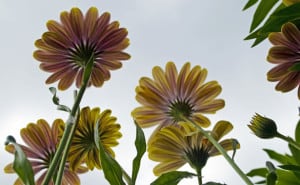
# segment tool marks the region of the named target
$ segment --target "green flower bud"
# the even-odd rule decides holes
[[[277,136],[278,132],[277,133],[277,128],[276,124],[273,120],[266,117],[261,116],[260,114],[256,113],[253,117],[250,123],[252,124],[248,125],[248,127],[252,130],[254,134],[260,138],[267,139],[273,138],[273,137]]]

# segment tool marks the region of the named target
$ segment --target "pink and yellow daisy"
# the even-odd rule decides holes
[[[106,12],[99,16],[97,8],[91,7],[84,16],[79,8],[72,8],[70,12],[62,12],[60,16],[61,23],[53,20],[48,21],[47,25],[48,31],[43,34],[41,39],[39,39],[34,43],[38,49],[34,53],[34,58],[41,62],[40,67],[43,70],[52,74],[46,81],[47,84],[53,83],[59,80],[58,87],[60,90],[64,90],[70,87],[75,80],[78,88],[82,85],[83,72],[88,62],[92,58],[94,61],[93,67],[88,86],[100,87],[106,80],[110,79],[110,70],[120,69],[122,65],[121,61],[130,59],[130,55],[122,51],[129,45],[129,40],[127,37],[128,31],[124,28],[119,28],[119,23],[116,21],[110,22],[110,14]]]
[[[224,100],[215,98],[221,93],[221,87],[217,81],[213,81],[205,82],[207,74],[207,70],[197,65],[192,68],[189,62],[185,63],[179,73],[173,62],[168,62],[166,65],[165,71],[161,68],[157,66],[153,68],[152,75],[153,75],[153,79],[146,77],[142,77],[139,82],[139,86],[136,87],[136,99],[142,106],[136,108],[132,111],[132,115],[140,127],[144,128],[156,125],[160,125],[158,128],[183,121],[183,117],[192,120],[203,127],[208,127],[210,123],[209,119],[203,114],[214,113],[218,110],[224,107],[225,103]]]
[[[274,82],[278,82],[275,88],[276,90],[284,92],[288,92],[292,90],[298,86],[298,99],[300,99],[300,85],[299,87],[300,81],[300,32],[298,28],[292,23],[287,23],[282,26],[281,32],[275,32],[270,34],[269,37],[270,42],[274,45],[269,51],[267,58],[269,62],[277,65],[267,73],[267,77],[269,81]]]
[[[163,128],[155,133],[152,137],[152,142],[150,142],[148,148],[149,158],[154,161],[159,162],[159,164],[153,169],[154,175],[160,176],[161,174],[176,170],[182,166],[187,163],[193,168],[197,171],[201,170],[205,165],[209,157],[215,156],[220,154],[216,147],[200,132],[191,124],[182,122],[177,126],[171,125]],[[233,127],[231,123],[227,121],[220,121],[216,123],[213,129],[210,133],[213,138],[226,150],[232,150],[234,147],[234,139],[227,139],[220,141],[221,138],[232,130]],[[238,143],[235,147],[239,148]]]
[[[34,173],[37,178],[36,181],[36,185],[41,185],[42,182],[46,174],[47,170],[56,151],[59,140],[59,127],[63,126],[64,122],[60,119],[56,119],[53,124],[51,128],[45,120],[41,119],[34,123],[29,123],[26,128],[21,129],[20,134],[26,145],[20,145],[29,160],[32,166]],[[64,174],[62,180],[62,185],[70,185],[68,184],[76,185],[80,185],[80,180],[77,174],[86,172],[88,169],[80,165],[76,170],[77,171],[72,171],[69,167],[69,163],[68,160],[64,169]],[[9,163],[3,170],[7,173],[15,173],[13,169],[13,163]],[[7,145],[5,149],[9,152],[13,154],[15,150],[13,145]],[[19,178],[15,181],[14,185],[23,185],[23,181]],[[50,185],[55,184],[51,180]]]

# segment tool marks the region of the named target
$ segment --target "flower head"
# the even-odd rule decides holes
[[[59,132],[58,128],[64,125],[64,122],[60,119],[56,119],[53,124],[51,128],[45,120],[41,119],[34,123],[29,123],[26,128],[23,128],[20,133],[22,138],[27,145],[21,145],[22,149],[29,160],[32,166],[35,176],[39,175],[36,181],[36,185],[41,185],[42,182],[46,174],[47,170],[56,151],[57,146],[59,142],[58,136]],[[69,167],[69,162],[67,161],[64,171],[64,175],[62,180],[62,184],[65,185],[71,184],[78,185],[80,184],[80,180],[77,173],[83,173],[87,171],[87,168],[79,165],[79,168],[76,169],[76,171],[71,171]],[[7,173],[14,173],[13,167],[13,163],[9,163],[3,170]],[[6,146],[6,150],[11,153],[15,152],[14,146],[11,144]],[[15,181],[14,185],[21,185],[23,184],[20,178]],[[49,184],[53,185],[52,180]]]
[[[252,130],[254,134],[260,138],[267,139],[272,138],[278,135],[276,123],[273,120],[266,117],[261,116],[260,114],[256,113],[253,117],[250,123],[252,124],[248,125],[248,127]]]
[[[224,100],[215,98],[221,93],[221,87],[216,80],[204,83],[207,75],[207,70],[198,66],[194,66],[191,70],[191,66],[189,62],[186,62],[178,74],[175,64],[172,62],[167,62],[165,71],[158,66],[154,67],[152,72],[153,76],[153,79],[146,77],[142,77],[139,82],[139,85],[136,89],[136,100],[143,105],[133,110],[132,115],[141,128],[148,127],[156,125],[160,125],[162,127],[183,121],[183,117],[191,119],[200,125],[206,127],[210,125],[209,119],[202,114],[208,113],[214,113],[225,106]]]
[[[167,126],[156,132],[153,138],[152,142],[150,142],[148,148],[149,158],[160,163],[153,170],[154,174],[158,176],[164,173],[176,170],[182,166],[187,163],[196,170],[200,168],[201,169],[205,166],[207,161],[209,157],[214,156],[220,154],[213,144],[200,132],[194,127],[188,123],[176,125],[171,125]],[[213,136],[216,141],[218,141],[225,135],[232,130],[233,127],[232,124],[226,121],[219,121],[214,127],[210,134]],[[226,150],[232,150],[234,146],[234,139],[226,139],[219,142],[222,147]],[[236,146],[239,148],[239,145]]]
[[[120,132],[120,125],[116,123],[116,117],[111,116],[111,110],[105,110],[102,112],[100,112],[100,108],[95,108],[91,109],[88,107],[83,107],[80,113],[80,118],[72,142],[69,152],[69,157],[70,165],[71,169],[76,170],[81,163],[84,162],[86,163],[88,168],[92,170],[96,167],[96,168],[101,169],[101,164],[99,156],[99,151],[95,142],[95,137],[94,135],[97,124],[99,122],[98,128],[99,137],[102,144],[108,153],[113,157],[115,155],[111,147],[118,145],[117,139],[118,139],[122,136]]]
[[[300,62],[300,32],[298,28],[292,23],[287,23],[282,26],[281,32],[275,32],[270,34],[269,37],[270,42],[274,45],[269,51],[267,59],[269,62],[278,65],[273,68],[267,73],[267,77],[269,81],[274,82],[278,81],[278,82],[275,88],[279,91],[286,92],[290,91],[297,87],[298,87],[298,99],[300,99],[300,90],[299,86],[300,80],[300,72],[299,68]]]
[[[123,28],[119,28],[119,23],[116,21],[110,23],[110,14],[106,12],[99,16],[97,8],[91,7],[84,16],[79,8],[72,8],[70,12],[62,12],[60,16],[61,23],[53,20],[48,21],[47,25],[48,31],[43,34],[41,39],[39,39],[34,43],[38,49],[34,53],[34,57],[41,62],[40,67],[42,70],[53,73],[45,82],[49,84],[59,81],[58,86],[59,90],[64,90],[70,87],[75,80],[76,82],[76,86],[80,88],[82,84],[83,72],[88,62],[92,56],[94,60],[94,62],[92,71],[88,86],[92,85],[96,87],[102,86],[103,82],[110,78],[110,74],[109,70],[119,69],[122,65],[121,60],[127,60],[131,57],[123,51],[129,44],[129,40],[127,37],[127,30]]]

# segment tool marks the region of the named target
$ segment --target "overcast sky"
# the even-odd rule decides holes
[[[214,122],[223,119],[230,121],[234,124],[234,130],[226,137],[234,137],[238,139],[242,148],[237,152],[235,160],[245,173],[251,169],[263,166],[268,158],[261,148],[270,148],[285,152],[287,148],[285,143],[279,140],[261,140],[254,136],[246,126],[255,112],[272,118],[278,122],[278,127],[281,132],[293,136],[293,131],[298,118],[298,102],[296,91],[284,94],[274,91],[275,84],[266,81],[266,73],[273,66],[265,61],[270,44],[267,40],[255,48],[251,48],[252,42],[242,40],[248,33],[253,11],[241,12],[246,1],[232,0],[227,1],[219,0],[212,1],[186,0],[108,0],[97,1],[85,0],[77,1],[71,0],[67,1],[51,0],[46,1],[34,0],[19,1],[15,0],[0,0],[0,46],[1,58],[0,79],[1,89],[0,100],[1,104],[0,111],[0,143],[4,143],[7,135],[13,135],[20,143],[19,130],[24,127],[30,122],[35,122],[42,117],[50,123],[56,118],[66,119],[68,115],[57,110],[52,103],[49,88],[44,82],[49,75],[38,68],[39,63],[32,58],[32,53],[35,49],[34,43],[46,30],[45,22],[51,19],[59,20],[59,13],[77,6],[84,12],[91,6],[96,6],[101,14],[105,11],[111,12],[112,20],[119,20],[121,26],[128,29],[131,44],[127,50],[132,56],[131,60],[124,62],[123,67],[119,70],[112,72],[111,80],[107,81],[102,88],[88,88],[80,106],[98,106],[102,109],[112,109],[113,115],[117,117],[122,127],[123,138],[115,149],[117,159],[126,170],[131,174],[131,161],[135,155],[134,140],[135,128],[130,115],[132,109],[139,105],[135,100],[135,89],[141,76],[150,76],[152,68],[157,65],[164,67],[167,61],[174,61],[179,69],[185,62],[190,61],[192,65],[200,65],[208,70],[208,80],[217,80],[223,88],[220,98],[225,99],[226,107],[213,115],[207,115]],[[203,172],[203,182],[214,180],[232,185],[244,184],[222,156],[210,158]],[[4,144],[0,148],[0,184],[10,185],[14,182],[16,175],[4,174],[2,168],[13,160],[13,156],[4,151]],[[147,153],[143,159],[137,184],[149,184],[155,179],[152,170],[156,163],[148,160]],[[102,171],[96,171],[80,176],[83,185],[107,184],[103,178]],[[63,104],[72,105],[73,93],[71,89],[58,94]],[[196,179],[184,181],[180,184],[196,184]],[[145,132],[148,137],[152,129],[146,129]],[[191,170],[187,165],[180,170]]]

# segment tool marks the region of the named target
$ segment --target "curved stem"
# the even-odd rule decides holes
[[[94,61],[94,57],[93,54],[90,58],[84,71],[83,82],[78,94],[76,98],[71,111],[68,119],[66,122],[66,126],[62,137],[59,145],[53,159],[51,163],[44,179],[42,183],[42,185],[48,185],[54,173],[58,166],[59,161],[63,153],[63,151],[66,156],[62,158],[61,163],[55,185],[60,185],[61,183],[62,178],[66,161],[68,150],[69,147],[71,143],[72,137],[76,129],[75,127],[76,119],[76,114],[79,108],[79,105],[81,101],[88,84],[91,74]]]
[[[300,150],[300,144],[295,141],[290,137],[289,136],[285,136],[279,133],[277,133],[276,136],[277,137],[281,139],[282,139],[287,142],[291,145],[299,150]]]
[[[191,123],[209,140],[218,150],[224,157],[227,161],[238,174],[244,181],[247,185],[253,185],[253,184],[245,174],[237,165],[227,153],[221,145],[206,131],[196,123],[193,121],[185,117],[182,117],[183,120]]]

